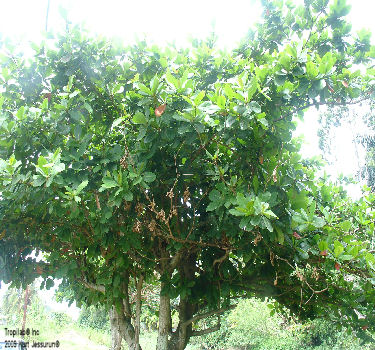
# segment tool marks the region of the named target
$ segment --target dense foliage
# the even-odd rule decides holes
[[[159,281],[161,285],[159,312],[158,349],[184,349],[191,336],[205,334],[220,328],[220,320],[211,328],[197,329],[196,325],[205,317],[219,314],[233,306],[233,298],[240,296],[271,296],[276,299],[274,313],[282,304],[303,318],[325,314],[332,321],[366,329],[374,324],[375,283],[374,228],[374,194],[366,192],[359,202],[350,202],[342,187],[315,176],[318,161],[304,161],[299,154],[299,144],[291,138],[296,116],[303,118],[303,111],[312,106],[354,103],[373,95],[374,68],[361,75],[355,69],[355,64],[372,65],[375,50],[366,31],[353,36],[344,16],[350,11],[344,0],[306,0],[301,7],[282,1],[264,1],[264,20],[233,53],[215,51],[213,39],[194,43],[191,50],[151,47],[142,42],[131,48],[116,47],[103,39],[94,40],[76,28],[33,48],[36,54],[27,60],[7,42],[3,43],[1,60],[0,167],[0,279],[24,285],[41,275],[47,288],[53,286],[53,277],[62,278],[76,300],[112,306],[111,320],[131,349],[138,349],[143,285]],[[178,315],[178,327],[172,331],[171,312],[174,307]],[[30,255],[33,251],[44,253],[43,262]]]

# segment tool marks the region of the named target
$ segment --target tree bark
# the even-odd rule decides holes
[[[156,350],[184,350],[186,347],[192,334],[192,322],[188,322],[197,310],[197,306],[189,301],[189,297],[181,298],[180,296],[179,309],[179,323],[177,328],[173,333],[172,330],[171,311],[170,298],[168,295],[163,295],[163,289],[166,285],[162,283],[160,299],[159,318],[159,324],[158,341]],[[194,253],[185,255],[181,254],[176,255],[178,258],[173,266],[170,267],[170,274],[172,269],[177,268],[179,274],[181,279],[189,281],[194,280],[196,267],[195,262],[196,255]]]
[[[135,327],[135,340],[137,345],[139,346],[140,325],[141,310],[142,302],[142,291],[143,279],[144,279],[143,275],[141,275],[138,280],[137,282],[135,278],[136,284],[136,291],[137,289],[136,298],[136,308]],[[140,350],[140,346],[139,348],[136,350]]]
[[[24,334],[26,326],[27,310],[29,298],[29,286],[27,286],[25,290],[24,298],[23,313],[23,317],[22,328],[23,334]],[[24,338],[24,335],[21,337]]]
[[[126,341],[129,350],[142,350],[139,341],[139,333],[137,333],[132,324],[132,312],[129,297],[129,274],[127,270],[123,275],[122,288],[124,298],[117,305],[113,305],[111,311],[111,319],[112,341],[112,346],[118,346],[110,350],[117,350],[121,349],[121,339],[119,342],[118,337]],[[143,285],[140,283],[139,288]],[[116,333],[119,335],[117,337]],[[142,280],[143,283],[143,277]]]
[[[180,299],[179,308],[179,324],[176,330],[173,334],[170,340],[170,344],[169,345],[168,350],[184,350],[187,345],[192,334],[192,323],[186,323],[186,321],[190,319],[194,313],[195,307],[192,303],[188,302],[188,298]]]
[[[121,347],[122,337],[120,333],[119,327],[118,316],[114,309],[114,307],[112,307],[109,314],[110,314],[111,335],[111,350],[121,350]]]
[[[112,317],[113,321],[113,326],[117,331],[120,336],[126,341],[129,350],[142,350],[139,344],[136,340],[134,327],[131,322],[131,318],[125,314],[124,306],[122,304],[119,311],[114,305],[111,311],[113,315]],[[112,350],[118,350],[117,348]],[[112,322],[111,327],[112,329]]]
[[[160,301],[159,308],[159,319],[158,334],[156,350],[169,350],[168,343],[169,345],[169,336],[171,335],[172,325],[171,319],[170,298],[168,295],[163,295],[163,290],[166,284],[162,282],[161,285]]]

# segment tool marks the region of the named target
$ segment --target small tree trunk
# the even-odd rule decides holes
[[[29,296],[29,286],[27,286],[25,290],[24,298],[23,313],[22,332],[23,330],[22,334],[24,334],[26,326],[27,309]],[[24,338],[24,335],[21,337]]]
[[[136,309],[135,328],[135,341],[138,347],[137,350],[140,350],[139,342],[140,328],[140,319],[141,313],[142,299],[141,301],[142,294],[141,296],[143,281],[143,276],[141,275],[138,280],[136,284],[137,289],[136,300]]]

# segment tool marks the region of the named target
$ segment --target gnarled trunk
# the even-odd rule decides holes
[[[118,333],[121,338],[125,339],[129,350],[142,350],[136,338],[136,334],[133,326],[131,322],[131,318],[125,314],[124,306],[122,305],[119,311],[116,307],[112,307],[111,314],[112,314],[111,319],[111,329],[113,322],[113,327]],[[116,350],[121,349],[121,342],[120,340],[120,344],[116,343],[116,345],[120,347],[111,350]],[[116,335],[114,339],[112,336],[112,341],[117,341]],[[113,332],[112,335],[113,337]]]
[[[184,350],[187,345],[192,334],[192,323],[186,323],[192,318],[195,308],[195,306],[187,301],[187,298],[180,300],[179,307],[179,324],[175,332],[173,332],[170,342],[168,350]]]
[[[177,329],[172,333],[172,329],[170,297],[164,294],[165,283],[162,283],[161,286],[159,314],[159,319],[158,340],[156,350],[184,350],[186,347],[192,334],[192,322],[189,322],[192,318],[197,309],[196,305],[188,301],[188,298],[180,298],[179,307],[179,323]],[[181,279],[189,281],[193,280],[196,268],[195,263],[195,254],[190,254],[186,255],[180,254],[175,266],[177,269]],[[172,269],[168,270],[170,274]]]
[[[124,297],[118,305],[113,305],[111,311],[112,346],[118,346],[111,350],[117,350],[121,349],[121,338],[126,341],[129,350],[142,350],[139,344],[140,313],[141,299],[140,301],[143,278],[140,279],[137,285],[137,310],[136,325],[137,329],[135,330],[132,324],[132,314],[129,297],[129,273],[127,272],[123,275],[122,288]]]

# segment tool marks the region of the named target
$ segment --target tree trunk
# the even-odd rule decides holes
[[[122,305],[119,311],[115,306],[113,306],[111,312],[113,314],[111,324],[112,329],[112,322],[117,331],[121,338],[124,338],[128,346],[128,350],[142,350],[139,344],[137,343],[134,328],[131,322],[131,318],[125,314],[124,306]]]
[[[119,327],[118,316],[116,312],[114,311],[114,307],[111,308],[109,315],[110,315],[111,335],[111,350],[121,350],[121,347],[122,337],[120,333]]]
[[[189,298],[180,298],[179,307],[179,324],[176,330],[172,334],[171,308],[169,295],[163,295],[164,284],[162,282],[161,289],[159,315],[159,321],[158,340],[156,350],[184,350],[186,347],[192,334],[192,323],[186,322],[192,318],[197,309],[196,305],[188,301]],[[190,254],[188,255],[181,255],[176,267],[180,276],[184,280],[190,281],[194,280],[194,274],[196,269],[195,262],[195,254]]]
[[[159,310],[159,321],[158,334],[156,350],[168,350],[170,349],[168,345],[169,343],[169,337],[171,334],[171,330],[172,324],[171,320],[170,299],[169,295],[162,295],[165,284],[162,282],[161,287]]]
[[[140,345],[139,344],[140,326],[141,324],[140,319],[141,315],[142,297],[142,289],[143,281],[144,277],[141,275],[136,283],[136,287],[137,291],[136,296],[136,308],[135,327],[135,338],[136,344]]]
[[[26,322],[27,313],[27,309],[29,298],[29,286],[27,286],[25,290],[24,300],[23,311],[23,315],[22,330],[22,334],[25,334]],[[24,335],[22,335],[22,338],[24,338]]]

